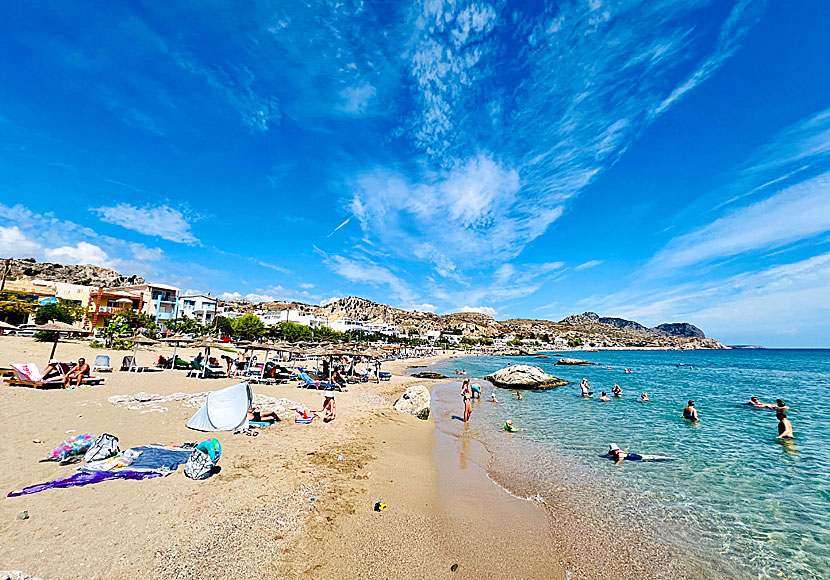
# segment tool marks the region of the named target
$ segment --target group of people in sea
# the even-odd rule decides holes
[[[776,417],[779,421],[777,439],[790,439],[794,437],[792,424],[785,412],[790,409],[782,399],[777,399],[775,404],[761,402],[757,396],[753,396],[748,404],[753,407],[776,410]],[[628,452],[611,443],[607,454],[609,458],[618,464],[625,460],[631,461],[660,460],[671,460],[672,458],[654,455],[645,455]],[[476,398],[481,399],[481,386],[477,383],[472,383],[470,379],[464,379],[461,392],[464,404],[464,422],[468,424],[472,411],[472,400]],[[692,422],[700,422],[700,416],[693,400],[688,400],[682,412],[682,417],[686,420]],[[591,398],[595,394],[590,389],[587,379],[583,378],[580,384],[581,396],[585,398]],[[622,389],[615,381],[611,390],[615,398],[622,398],[623,393]],[[512,420],[507,419],[503,427],[504,431],[515,432],[521,431],[513,425]],[[602,391],[598,401],[611,401],[606,391]],[[650,400],[647,392],[641,392],[640,397],[641,402],[646,402]],[[494,390],[489,400],[494,403],[500,403]],[[513,395],[519,401],[523,400],[521,391],[516,391]],[[633,372],[629,369],[625,369],[626,374]]]

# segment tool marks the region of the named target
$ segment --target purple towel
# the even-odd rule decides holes
[[[121,471],[119,472],[97,472],[93,473],[81,472],[75,474],[71,476],[36,485],[30,486],[23,489],[10,492],[7,497],[15,497],[23,495],[36,493],[47,489],[72,487],[88,485],[111,479],[130,479],[139,480],[156,477],[161,477],[160,473],[144,472]]]

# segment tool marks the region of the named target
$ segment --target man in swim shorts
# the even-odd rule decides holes
[[[794,439],[793,427],[791,421],[788,419],[785,411],[779,409],[776,413],[776,417],[779,421],[777,438],[784,439]]]
[[[686,406],[683,411],[683,417],[688,420],[695,421],[699,421],[699,418],[697,410],[694,405],[695,405],[694,401],[689,400]]]

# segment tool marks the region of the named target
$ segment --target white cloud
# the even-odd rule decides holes
[[[428,303],[421,303],[423,304],[418,304],[411,307],[411,310],[415,310],[423,312],[436,312],[436,306],[432,304]]]
[[[160,237],[163,239],[179,243],[196,244],[199,240],[191,233],[191,225],[184,213],[168,206],[152,206],[138,207],[125,203],[121,203],[115,206],[107,207],[89,208],[92,212],[97,214],[102,221],[120,226],[147,235]]]
[[[650,261],[649,267],[654,270],[676,269],[747,252],[778,247],[830,231],[830,172],[790,187],[763,200],[732,212],[699,229],[674,239]]]
[[[658,105],[652,110],[652,115],[657,116],[663,113],[680,99],[688,92],[707,79],[727,60],[736,52],[747,33],[756,22],[760,15],[759,3],[752,0],[744,0],[736,3],[721,28],[716,46],[712,54],[704,60],[686,80],[678,86]],[[749,17],[745,16],[748,11],[750,13]]]
[[[291,274],[290,270],[284,267],[277,265],[265,262],[254,258],[248,258],[253,262],[260,266],[282,273],[287,274]]]
[[[332,255],[325,258],[324,263],[335,273],[353,282],[362,283],[377,286],[387,285],[395,298],[405,301],[410,301],[415,298],[415,294],[408,284],[388,269],[377,265],[367,260],[354,260],[338,255]]]
[[[64,246],[52,249],[47,249],[43,252],[48,260],[68,264],[90,264],[108,267],[114,265],[109,256],[98,246],[85,242],[80,242],[74,246]]]
[[[312,289],[316,286],[314,284],[310,283],[301,283],[300,286],[301,288],[306,289]]]
[[[32,257],[41,253],[41,246],[36,242],[27,237],[17,226],[7,227],[0,226],[0,256],[5,257]]]
[[[601,260],[590,260],[579,265],[574,268],[576,270],[582,270],[592,268],[599,265],[604,262]]]
[[[496,315],[496,311],[494,308],[485,306],[463,306],[460,310],[461,312],[485,314],[493,317]]]
[[[321,301],[320,304],[322,306],[326,306],[335,302],[341,299],[343,297],[332,297]]]

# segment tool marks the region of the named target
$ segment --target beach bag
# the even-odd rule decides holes
[[[215,462],[210,457],[207,453],[199,449],[194,449],[187,461],[184,469],[184,473],[186,477],[196,480],[200,480],[207,479],[212,473],[215,466]]]
[[[86,463],[107,459],[116,455],[120,452],[119,445],[119,439],[112,435],[104,433],[96,439],[84,455],[84,460]]]

